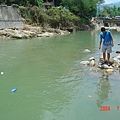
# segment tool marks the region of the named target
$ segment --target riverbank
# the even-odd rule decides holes
[[[18,29],[8,28],[10,29],[4,29],[0,30],[0,39],[26,39],[38,37],[51,37],[61,35],[65,35],[70,34],[70,32],[66,30],[57,29],[51,28],[44,28],[39,26],[35,26],[24,24],[22,28]],[[110,30],[114,30],[118,32],[120,32],[120,27],[105,27],[105,28]],[[98,26],[94,29],[99,30],[101,30],[99,29],[103,26]],[[87,29],[85,30],[91,30],[89,29],[85,28]]]
[[[0,30],[0,39],[12,39],[10,38],[19,39],[27,39],[37,37],[50,37],[54,36],[63,35],[70,34],[70,32],[68,31],[66,31],[58,29],[48,28],[44,28],[37,26],[33,26],[25,24],[24,24],[22,28],[20,29],[16,29],[10,28],[12,29],[8,28],[10,29],[4,29]]]
[[[114,30],[118,32],[120,32],[120,26],[115,26],[111,27],[100,26],[96,24],[95,27],[96,30],[100,30],[102,28],[100,27],[104,27],[108,30]]]

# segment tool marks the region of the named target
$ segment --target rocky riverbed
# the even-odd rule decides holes
[[[118,54],[118,55],[112,58],[111,58],[110,62],[105,61],[107,62],[103,62],[102,58],[103,59],[101,56],[101,60],[99,62],[95,62],[95,58],[93,57],[89,58],[89,60],[85,61],[81,61],[80,64],[86,66],[94,67],[93,70],[95,72],[99,72],[104,70],[104,73],[105,71],[107,75],[112,75],[115,71],[119,71],[120,73],[120,54]]]
[[[16,29],[10,28],[12,29],[8,28],[10,29],[4,29],[0,30],[0,39],[9,39],[13,38],[18,39],[26,39],[36,37],[50,37],[59,35],[63,35],[70,34],[70,32],[61,30],[59,29],[48,28],[44,28],[37,26],[33,26],[24,24],[22,28],[20,29]]]

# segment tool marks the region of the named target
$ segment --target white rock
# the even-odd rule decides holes
[[[98,68],[101,68],[101,64],[98,64]]]
[[[108,75],[112,75],[114,72],[114,70],[112,69],[107,69],[106,72]]]
[[[81,61],[80,64],[87,65],[89,65],[90,62],[88,61]]]
[[[83,51],[87,53],[92,52],[90,50],[86,49]]]
[[[117,56],[115,57],[120,60],[120,55],[119,55]]]
[[[1,75],[5,74],[3,73],[5,72],[1,72]]]
[[[89,65],[92,66],[96,65],[95,64],[95,60],[90,60],[90,61]]]
[[[118,68],[120,65],[120,56],[117,56],[113,58],[113,61],[116,65]]]
[[[93,97],[90,95],[88,95],[88,97]]]
[[[108,64],[104,64],[102,67],[105,69],[112,69],[114,67],[110,66],[106,65]]]
[[[90,60],[95,60],[95,58],[94,57],[90,57],[89,60],[92,61]]]

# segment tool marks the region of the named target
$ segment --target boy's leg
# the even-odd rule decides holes
[[[106,46],[103,45],[102,47],[103,57],[104,61],[106,61],[106,48],[107,50]]]
[[[106,60],[106,53],[103,53],[103,58],[105,62]]]
[[[107,58],[109,63],[110,57],[110,53],[107,53]]]
[[[110,60],[110,54],[112,51],[112,46],[111,45],[107,47],[107,57],[109,63]]]

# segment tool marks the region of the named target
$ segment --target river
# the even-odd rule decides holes
[[[120,75],[119,71],[115,71],[113,75],[108,76],[101,72],[93,72],[94,67],[83,66],[79,64],[83,60],[87,60],[91,57],[94,56],[97,63],[99,59],[99,52],[98,48],[99,44],[99,31],[80,31],[82,32],[73,33],[69,35],[53,37],[49,38],[38,38],[23,40],[0,40],[0,98],[0,120],[103,120],[120,120]],[[115,45],[113,49],[112,57],[117,55],[115,50],[120,50],[120,46],[117,45],[120,43],[120,35],[118,32],[112,31],[115,42]],[[89,53],[84,53],[83,51],[88,48],[91,52]],[[10,90],[14,88],[18,89],[12,93]],[[103,111],[105,106],[110,109]]]

